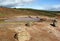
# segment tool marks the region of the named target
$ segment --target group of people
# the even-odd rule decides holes
[[[52,22],[52,24],[50,24],[51,26],[56,27],[56,24],[57,20],[55,18]],[[38,16],[35,18],[40,18]],[[32,18],[30,15],[29,18]],[[40,21],[42,20],[44,19],[40,19]],[[27,25],[27,24],[26,23],[26,25]]]

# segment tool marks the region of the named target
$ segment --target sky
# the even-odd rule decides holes
[[[56,11],[60,11],[60,0],[0,0],[0,6],[11,8],[30,8],[42,10],[49,10]]]

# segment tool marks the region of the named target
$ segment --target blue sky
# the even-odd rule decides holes
[[[43,10],[53,10],[60,11],[60,0],[0,0],[0,6],[8,7],[11,8],[15,8],[13,7],[18,8],[30,8]]]

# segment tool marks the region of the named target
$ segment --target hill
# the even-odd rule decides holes
[[[0,17],[3,16],[3,17],[6,16],[7,17],[9,16],[13,16],[17,15],[15,16],[20,15],[42,15],[47,16],[54,17],[58,15],[60,15],[60,11],[48,11],[42,10],[30,9],[24,8],[26,9],[22,8],[17,8],[19,9],[13,8],[5,8],[1,7],[0,10]]]

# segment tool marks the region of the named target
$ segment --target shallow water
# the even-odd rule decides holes
[[[36,18],[24,17],[21,17],[17,18],[10,19],[4,20],[8,22],[19,21],[40,21],[40,18]]]

